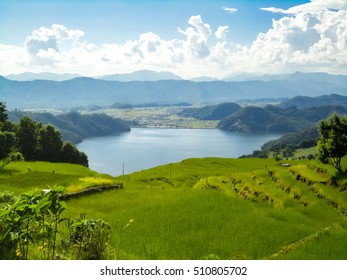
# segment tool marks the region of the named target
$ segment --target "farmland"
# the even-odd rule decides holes
[[[87,180],[82,178],[98,178],[100,184],[122,182],[124,188],[68,200],[66,216],[75,217],[82,213],[94,218],[103,220],[111,225],[112,235],[105,254],[106,259],[347,259],[347,226],[346,217],[347,211],[346,176],[336,174],[333,168],[315,161],[289,161],[290,166],[283,166],[274,160],[249,158],[245,159],[206,158],[202,159],[190,159],[115,178],[105,175],[101,175],[82,167],[70,165],[30,163],[12,163],[0,171],[0,186],[2,190],[10,190],[18,194],[35,187],[40,188],[59,183],[64,185],[68,191],[89,186]],[[31,171],[27,171],[30,164]]]

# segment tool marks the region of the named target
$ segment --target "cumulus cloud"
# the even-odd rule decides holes
[[[311,68],[311,71],[329,64],[330,66],[330,71],[336,67],[337,69],[347,65],[347,10],[331,11],[320,11],[304,11],[289,17],[284,17],[278,20],[273,20],[272,28],[265,33],[261,33],[249,48],[243,48],[239,51],[244,55],[249,57],[249,61],[258,66],[262,65],[276,67],[279,69],[295,65],[298,69],[303,68]]]
[[[220,40],[223,39],[227,38],[226,37],[226,35],[228,32],[229,27],[227,26],[219,26],[216,32],[215,33],[216,38]]]
[[[129,72],[144,69],[163,71],[171,71],[186,78],[197,76],[211,76],[221,78],[237,71],[267,73],[289,71],[324,71],[340,73],[347,73],[347,9],[332,10],[332,7],[342,6],[340,1],[328,0],[324,1],[316,0],[306,4],[305,9],[301,5],[291,8],[279,20],[273,20],[272,25],[267,31],[259,34],[250,45],[240,45],[228,38],[229,26],[225,25],[214,27],[204,21],[200,15],[191,16],[188,20],[185,28],[177,28],[181,38],[164,39],[152,32],[140,34],[137,38],[121,43],[107,43],[98,46],[84,40],[84,32],[80,30],[73,30],[61,25],[55,24],[50,27],[42,27],[34,31],[25,39],[24,47],[19,47],[0,44],[0,70],[2,74],[23,72],[28,71],[77,72],[83,75],[98,75]],[[324,2],[326,9],[313,9],[313,4],[317,5]],[[310,4],[311,10],[306,9]]]
[[[26,37],[24,44],[26,50],[33,60],[39,63],[47,63],[47,59],[50,60],[55,60],[59,55],[60,50],[60,46],[66,41],[77,43],[80,38],[84,36],[84,32],[80,30],[68,30],[65,26],[57,24],[53,24],[51,28],[41,27],[33,31],[31,35]]]
[[[192,26],[185,29],[185,31],[178,27],[178,31],[187,37],[186,41],[183,45],[188,56],[192,55],[194,57],[203,58],[209,55],[210,51],[207,42],[212,32],[210,25],[206,23],[204,23],[200,15],[190,17],[188,23]]]
[[[297,14],[302,12],[323,11],[330,10],[334,10],[347,9],[347,1],[343,0],[312,0],[308,3],[307,3],[295,6],[288,9],[283,9],[274,7],[260,8],[262,10],[271,12],[275,13],[292,14]]]

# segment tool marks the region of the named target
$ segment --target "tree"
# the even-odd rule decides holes
[[[38,145],[38,134],[39,130],[42,126],[42,124],[36,122],[31,119],[27,116],[25,116],[21,118],[18,128],[17,132],[18,144],[18,148],[26,160],[30,161],[31,160],[36,160],[36,157]]]
[[[61,156],[62,162],[66,162],[71,163],[84,165],[84,166],[88,167],[88,159],[85,153],[81,152],[70,142],[64,142],[61,153]]]
[[[341,164],[341,160],[347,153],[347,116],[344,117],[336,115],[335,113],[327,119],[320,122],[319,127],[320,137],[318,141],[318,156],[321,161],[325,163],[329,163],[336,168],[339,172],[343,172]]]
[[[6,132],[1,132],[0,130],[0,160],[5,158],[13,151],[15,144],[15,137],[14,133],[5,131]]]
[[[61,152],[63,144],[62,138],[60,132],[57,130],[51,125],[48,125],[43,127],[39,130],[38,141],[38,155],[37,160],[47,161],[52,162],[57,162],[61,161]]]
[[[6,112],[6,107],[5,103],[1,102],[0,103],[0,123],[3,123],[8,120],[8,116]]]

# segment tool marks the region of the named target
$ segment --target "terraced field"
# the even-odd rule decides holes
[[[115,178],[95,173],[86,169],[79,170],[64,166],[47,166],[40,170],[39,165],[32,164],[34,170],[28,171],[16,165],[10,165],[0,172],[0,188],[18,190],[16,184],[21,186],[20,191],[25,189],[24,178],[28,178],[33,182],[27,181],[28,188],[33,186],[44,187],[31,172],[41,172],[40,177],[44,183],[49,182],[49,178],[65,178],[64,184],[68,187],[68,192],[90,187],[96,179],[101,185],[107,180],[122,183],[123,187],[67,200],[69,216],[75,217],[84,212],[89,217],[102,219],[112,226],[112,235],[107,251],[107,258],[112,259],[347,259],[347,174],[339,174],[330,166],[321,164],[317,161],[299,161],[277,162],[272,159],[247,158],[243,159],[206,158],[203,159],[190,159]],[[342,166],[347,165],[346,158]]]
[[[346,176],[336,177],[335,172],[332,168],[314,161],[290,161],[290,166],[283,166],[271,159],[233,159],[207,158],[205,159],[192,159],[143,171],[120,177],[124,184],[124,190],[117,193],[110,193],[93,198],[79,199],[70,207],[80,211],[84,204],[88,204],[92,209],[97,209],[98,216],[110,222],[116,230],[112,243],[117,253],[115,258],[128,259],[286,259],[347,259],[347,234],[346,211],[347,207]],[[125,232],[120,229],[131,219],[136,220],[135,224]],[[93,211],[88,211],[91,216]]]

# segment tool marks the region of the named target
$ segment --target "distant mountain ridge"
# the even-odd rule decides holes
[[[265,81],[226,82],[222,81],[198,82],[183,80],[137,81],[130,82],[108,81],[91,78],[80,77],[60,82],[44,80],[26,81],[13,81],[0,76],[0,100],[7,103],[7,107],[11,109],[36,108],[70,108],[78,106],[99,105],[107,105],[118,103],[138,104],[143,103],[157,103],[168,104],[181,102],[213,104],[225,102],[235,102],[239,100],[265,98],[278,98],[282,97],[291,98],[298,96],[305,96],[314,97],[333,93],[347,96],[347,83],[340,85],[347,76],[341,76],[339,82],[334,83],[334,74],[331,81],[325,80],[331,75],[325,74],[326,79],[316,80],[302,79],[292,79]]]
[[[136,71],[131,73],[119,74],[107,75],[95,77],[95,78],[103,80],[112,81],[128,82],[135,81],[149,81],[170,80],[182,80],[182,78],[170,72],[159,72],[146,70],[142,70],[140,71]]]
[[[60,74],[48,72],[34,73],[30,72],[26,72],[24,73],[16,74],[12,74],[4,77],[10,80],[21,81],[28,81],[41,80],[60,81],[64,81],[72,79],[79,77],[83,77],[82,76],[78,74],[68,73]]]
[[[109,81],[118,81],[122,82],[139,81],[148,81],[171,80],[182,80],[182,78],[170,72],[160,72],[145,70],[141,70],[130,73],[118,74],[104,75],[100,76],[90,77],[91,78]],[[85,77],[78,74],[71,73],[57,74],[58,73],[44,72],[40,73],[24,72],[26,73],[14,74],[5,76],[6,79],[18,81],[30,81],[39,80],[60,81],[64,81],[69,80],[80,77]]]
[[[327,95],[315,97],[303,96],[298,96],[283,102],[278,106],[285,108],[292,106],[295,106],[299,108],[314,107],[318,107],[328,105],[338,105],[347,106],[347,96],[343,96],[335,94],[330,94],[332,95]]]

